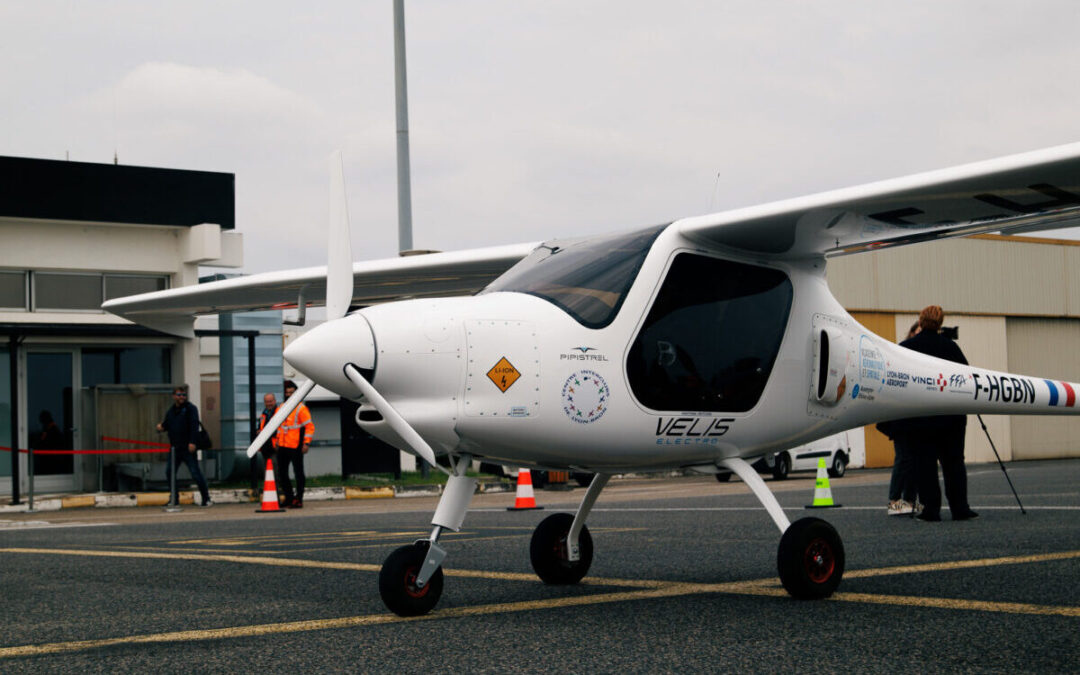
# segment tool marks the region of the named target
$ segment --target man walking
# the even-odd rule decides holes
[[[167,432],[172,451],[173,461],[167,463],[167,476],[171,481],[172,471],[179,467],[181,460],[186,464],[199,489],[204,507],[210,507],[213,503],[210,498],[206,481],[199,467],[196,455],[196,443],[199,427],[199,416],[197,407],[188,401],[186,387],[176,387],[173,392],[173,405],[166,411],[163,421],[156,425],[156,430]],[[171,498],[175,505],[177,495],[173,494]]]

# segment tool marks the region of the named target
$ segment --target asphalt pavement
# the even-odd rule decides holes
[[[753,672],[1076,672],[1080,652],[1080,460],[1011,463],[1008,469],[1028,513],[1022,515],[997,465],[969,466],[971,502],[980,519],[929,523],[885,515],[887,471],[854,471],[830,484],[840,509],[805,511],[815,492],[812,474],[771,484],[790,519],[824,517],[840,531],[847,554],[847,572],[837,594],[825,601],[796,601],[786,595],[775,576],[779,531],[743,483],[720,484],[710,477],[615,480],[602,495],[589,521],[596,552],[589,578],[574,587],[545,586],[532,573],[527,552],[533,527],[553,511],[573,509],[585,492],[536,492],[543,511],[508,512],[514,493],[477,495],[461,532],[446,535],[445,590],[437,609],[425,618],[403,619],[385,611],[377,590],[378,568],[392,549],[428,535],[435,498],[311,502],[301,511],[256,515],[252,504],[188,507],[174,515],[155,508],[80,509],[0,515],[0,590],[5,618],[0,638],[0,672],[248,672],[317,671],[613,672],[728,671]]]

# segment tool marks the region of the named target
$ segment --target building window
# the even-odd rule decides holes
[[[162,275],[95,274],[56,272],[32,272],[32,284],[33,310],[38,311],[101,311],[102,301],[148,292],[167,289],[167,277]],[[16,273],[1,273],[0,278],[0,307],[6,307],[3,303],[9,295],[14,296],[14,290],[5,292],[7,281],[3,276],[16,276]],[[25,309],[25,290],[23,290],[23,306]],[[26,273],[18,273],[24,278]]]
[[[0,275],[0,309],[7,310],[26,310],[27,305],[26,282],[26,273],[21,271],[16,272],[2,271]]]
[[[105,279],[105,300],[111,300],[116,298],[162,290],[166,289],[166,278],[162,276],[128,275],[120,275],[106,274]]]
[[[171,382],[171,352],[170,347],[147,347],[105,348],[82,348],[82,386],[93,387],[102,384],[162,384]]]
[[[48,273],[34,272],[33,277],[33,307],[34,311],[51,310],[82,310],[99,311],[102,303],[102,274]]]

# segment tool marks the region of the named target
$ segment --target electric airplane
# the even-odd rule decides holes
[[[522,466],[596,473],[576,513],[554,513],[536,527],[529,547],[533,569],[546,584],[580,582],[590,567],[594,548],[585,520],[611,474],[684,467],[707,473],[734,472],[747,484],[779,529],[778,572],[783,586],[796,598],[826,598],[839,586],[845,566],[844,546],[834,527],[815,517],[791,522],[751,464],[758,457],[862,425],[899,418],[940,414],[1076,414],[1077,384],[959,365],[913,352],[876,336],[853,319],[830,293],[825,277],[826,257],[986,232],[1016,233],[1080,225],[1080,143],[609,235],[353,263],[340,157],[332,159],[328,266],[257,275],[111,300],[103,308],[137,323],[192,338],[194,315],[326,304],[328,320],[290,343],[283,356],[309,380],[285,402],[248,451],[250,457],[316,384],[361,404],[354,421],[367,432],[440,468],[450,476],[433,518],[430,538],[393,550],[380,570],[379,591],[388,609],[402,616],[426,614],[437,604],[443,588],[441,533],[460,530],[476,484],[465,472],[473,459]]]

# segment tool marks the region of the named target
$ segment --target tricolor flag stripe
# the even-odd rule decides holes
[[[1057,406],[1062,397],[1059,392],[1059,386],[1064,394],[1064,400],[1062,404],[1066,407],[1074,407],[1076,402],[1076,393],[1072,385],[1067,382],[1056,382],[1048,380],[1044,380],[1048,387],[1049,391],[1049,406]]]
[[[1049,406],[1056,406],[1058,402],[1058,394],[1057,389],[1055,383],[1049,380],[1043,380],[1047,385],[1049,389]]]

